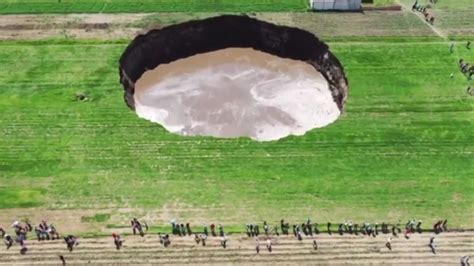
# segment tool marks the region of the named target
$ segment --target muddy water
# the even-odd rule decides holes
[[[324,127],[337,119],[340,112],[332,97],[326,81],[323,76],[307,63],[281,58],[272,55],[246,48],[230,48],[185,58],[147,71],[136,83],[135,104],[137,114],[141,117],[163,125],[168,131],[183,135],[196,135],[228,138],[245,136],[260,141],[276,140],[289,135],[301,135],[314,128]]]

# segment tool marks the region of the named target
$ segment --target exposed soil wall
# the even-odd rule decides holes
[[[120,81],[125,90],[124,97],[127,104],[131,109],[135,108],[134,98],[135,84],[145,71],[155,68],[159,65],[168,63],[197,54],[209,52],[232,47],[241,48],[251,48],[277,56],[306,62],[322,73],[327,80],[333,97],[339,108],[342,112],[348,91],[348,83],[341,64],[338,60],[329,50],[328,46],[312,34],[306,31],[291,27],[279,26],[245,16],[226,15],[207,19],[187,22],[170,26],[157,30],[152,30],[146,34],[137,36],[126,49],[119,61]]]

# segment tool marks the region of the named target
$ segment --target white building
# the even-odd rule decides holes
[[[312,10],[339,10],[343,11],[345,10],[349,11],[360,10],[361,8],[361,0],[309,0]]]

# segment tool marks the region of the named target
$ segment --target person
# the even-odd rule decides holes
[[[271,254],[272,251],[272,243],[270,238],[269,237],[266,241],[266,245],[267,249]]]
[[[470,265],[469,261],[470,257],[466,255],[467,256],[462,256],[460,260],[461,266],[470,266]]]
[[[119,234],[112,233],[112,235],[114,242],[115,245],[117,250],[121,250],[120,249],[122,245],[123,241],[120,236]]]
[[[341,235],[345,234],[343,232],[343,226],[345,226],[341,223],[340,225],[339,223],[338,231],[340,235]]]
[[[38,241],[42,241],[46,239],[46,237],[47,233],[40,228],[35,226],[35,230],[34,228],[37,238]]]
[[[52,224],[49,225],[48,235],[51,236],[52,241],[53,240],[58,239],[58,240],[60,239],[59,234],[54,225]]]
[[[212,223],[210,226],[211,232],[211,234],[214,238],[216,236],[215,227],[216,226]]]
[[[260,243],[258,238],[256,236],[255,238],[255,243],[256,253],[259,254],[260,248]]]
[[[198,234],[195,234],[194,239],[197,245],[198,244],[199,246],[200,240],[200,236],[199,238]]]
[[[49,230],[49,226],[48,226],[46,221],[44,220],[43,219],[39,225],[39,228],[45,232],[47,232]]]
[[[432,252],[434,253],[432,254],[436,254],[436,247],[434,243],[434,241],[435,237],[433,235],[430,239],[429,247],[430,247]]]
[[[441,225],[443,221],[441,220],[440,220],[434,224],[433,227],[433,231],[437,234],[438,234],[442,231],[441,226]]]
[[[301,230],[297,230],[297,239],[300,241],[304,240],[303,239],[303,234]]]
[[[389,236],[385,245],[391,252],[392,249],[391,242],[392,238],[390,237]]]
[[[470,49],[471,42],[469,41],[467,41],[466,46],[467,49]]]
[[[165,246],[163,247],[168,247],[171,243],[170,239],[168,234],[162,235],[160,234],[162,233],[158,233],[158,234],[160,241],[161,244]]]
[[[20,253],[21,255],[25,255],[28,250],[27,245],[26,247],[26,242],[25,240],[21,240],[20,243]]]
[[[14,241],[12,237],[8,234],[5,234],[4,237],[4,242],[6,246],[7,250],[11,248],[13,245]]]
[[[416,226],[416,230],[420,235],[422,233],[421,224],[422,224],[422,220],[419,220]]]
[[[409,239],[409,234],[413,232],[413,221],[410,221],[410,220],[406,223],[405,227],[405,231],[404,236],[406,239]]]
[[[246,232],[247,236],[250,237],[252,236],[252,233],[250,228],[250,224],[245,224]]]
[[[27,232],[22,228],[18,233],[17,231],[17,242],[20,242],[21,244],[21,242],[26,240],[27,236]]]
[[[474,89],[472,89],[469,85],[467,88],[467,94],[471,96],[473,96],[474,94]]]
[[[175,219],[171,219],[173,220],[170,220],[171,228],[172,228],[172,232],[170,232],[174,235],[177,235],[179,230],[178,225],[178,224]]]
[[[161,244],[163,245],[164,243],[164,236],[159,232],[158,231],[158,235],[160,243]]]
[[[278,226],[275,225],[273,229],[274,234],[277,236],[279,236],[280,235],[278,230]]]
[[[442,224],[442,230],[444,231],[448,231],[447,224],[448,220],[446,219],[445,219]]]
[[[226,249],[226,245],[228,240],[226,236],[224,235],[222,235],[221,238],[221,246],[225,249]]]
[[[461,72],[465,74],[468,73],[469,69],[469,64],[467,63],[461,58],[459,61],[459,65]]]
[[[392,235],[396,237],[397,237],[396,227],[394,226],[392,226]]]
[[[208,228],[206,224],[205,224],[203,229],[203,233],[207,236],[208,236]]]
[[[316,240],[314,238],[313,242],[313,246],[314,250],[317,250],[318,249],[318,245]]]
[[[331,223],[329,221],[327,224],[327,230],[329,235],[333,234],[332,233],[330,227],[331,227]]]
[[[192,232],[189,221],[187,224],[186,222],[186,231],[189,236],[193,235],[192,234]]]
[[[185,224],[181,224],[180,226],[181,230],[180,231],[182,236],[186,236],[186,229],[184,225]]]
[[[67,245],[67,249],[71,252],[73,251],[74,247],[79,245],[79,243],[76,236],[71,235],[66,236],[68,237],[64,237],[64,239]]]
[[[219,236],[222,237],[224,236],[224,230],[222,224],[219,224],[218,226],[219,232]]]
[[[133,235],[136,235],[137,231],[143,238],[144,235],[141,223],[136,219],[138,218],[133,218],[131,221],[132,231],[133,229]]]
[[[315,234],[319,234],[320,232],[319,228],[319,224],[318,223],[314,223],[313,228],[314,228],[314,232]]]
[[[280,224],[280,228],[283,235],[288,235],[288,231],[286,227],[286,224],[284,223],[284,219],[281,219]]]
[[[378,223],[375,223],[375,229],[374,234],[375,232],[374,238],[376,234],[377,236],[379,233],[378,225],[379,227]]]
[[[306,224],[307,230],[309,235],[312,236],[313,236],[313,231],[312,224],[310,218],[308,218]]]
[[[167,233],[164,237],[164,246],[167,247],[171,244],[169,233],[168,235]]]
[[[303,228],[303,233],[305,236],[309,235],[308,228],[308,226],[304,223],[302,223],[301,226],[302,230]]]
[[[206,242],[207,236],[208,235],[202,234],[199,235],[200,239],[200,240],[202,244],[202,246],[206,246]]]
[[[63,266],[67,265],[66,264],[66,263],[65,259],[63,255],[59,255],[59,259],[61,260]]]
[[[0,238],[4,238],[4,237],[6,233],[7,232],[3,229],[4,228],[0,226]]]
[[[430,16],[429,21],[428,22],[432,25],[434,25],[435,19],[435,17],[434,16]]]
[[[256,236],[255,235],[254,225],[252,224],[249,225],[250,232],[250,236],[252,237]]]
[[[25,227],[26,231],[31,232],[33,229],[33,227],[30,222],[29,219],[26,219],[25,222]]]
[[[451,43],[450,45],[449,52],[452,54],[454,51],[454,43]]]
[[[353,234],[354,233],[353,230],[353,223],[351,220],[347,222],[347,230],[349,234]]]
[[[263,224],[263,228],[266,236],[268,236],[269,231],[269,227],[266,221],[264,221]]]
[[[388,226],[384,221],[381,226],[382,233],[385,234],[389,233]]]

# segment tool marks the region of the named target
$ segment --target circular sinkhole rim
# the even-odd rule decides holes
[[[148,70],[153,69],[162,64],[170,63],[194,55],[230,48],[249,48],[280,57],[301,61],[311,65],[326,78],[334,101],[338,106],[342,115],[347,97],[349,87],[342,65],[336,57],[329,51],[329,47],[315,36],[307,31],[296,28],[276,25],[245,16],[233,15],[220,16],[177,24],[160,29],[152,30],[145,34],[137,36],[121,55],[119,69],[120,81],[124,89],[124,100],[131,110],[135,110],[134,94],[136,81]]]

